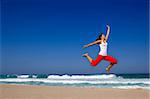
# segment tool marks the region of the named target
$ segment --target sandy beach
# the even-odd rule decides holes
[[[6,85],[0,85],[0,99],[150,99],[149,96],[150,90],[142,89],[114,89],[108,88],[110,89],[104,88],[89,88],[71,87],[67,87],[45,86],[40,86],[22,85],[10,85],[4,84]]]

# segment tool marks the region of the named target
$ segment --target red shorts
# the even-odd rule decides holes
[[[105,60],[108,61],[113,64],[117,64],[117,60],[111,56],[106,55],[108,56],[97,55],[99,56],[94,60],[92,60],[91,65],[92,66],[96,66],[101,60]]]

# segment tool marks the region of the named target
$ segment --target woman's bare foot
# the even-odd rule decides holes
[[[106,69],[107,73],[110,73],[110,69],[112,68],[114,64],[110,63],[110,64]]]
[[[106,68],[107,73],[110,73],[110,68]]]
[[[81,56],[86,57],[88,56],[88,53],[86,53]]]

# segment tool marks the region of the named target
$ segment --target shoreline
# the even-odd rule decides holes
[[[150,97],[150,90],[146,89],[140,89],[142,88],[134,89],[127,89],[109,88],[100,88],[90,87],[86,87],[62,86],[47,86],[29,85],[9,84],[0,84],[0,93],[1,99],[134,99],[132,98],[139,99],[149,99]]]
[[[0,86],[1,86],[5,85],[3,86],[7,85],[18,86],[33,86],[37,87],[35,86],[40,87],[59,87],[72,88],[90,88],[103,89],[111,89],[124,90],[145,90],[150,91],[150,89],[146,88],[104,88],[93,86],[71,86],[63,85],[65,86],[59,85],[54,86],[52,85],[37,85],[23,84],[15,84],[9,83],[11,84],[0,84]]]

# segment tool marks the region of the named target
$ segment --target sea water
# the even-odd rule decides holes
[[[49,74],[51,75],[41,74],[29,75],[25,74],[27,75],[0,75],[0,84],[18,84],[33,85],[50,86],[67,86],[84,87],[89,87],[106,88],[119,88],[124,89],[137,88],[150,89],[150,83],[149,74],[89,74],[91,75],[84,74],[76,75],[78,74],[70,75],[66,75],[68,74],[62,75],[57,75]]]

